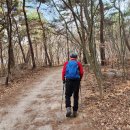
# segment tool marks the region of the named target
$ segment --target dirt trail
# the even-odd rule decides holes
[[[62,69],[53,71],[45,77],[41,77],[38,82],[33,83],[32,88],[23,93],[17,104],[12,106],[13,105],[6,106],[6,108],[0,108],[0,113],[3,113],[1,117],[0,118],[0,130],[80,130],[85,130],[90,129],[88,125],[84,119],[85,115],[79,113],[78,117],[74,119],[67,119],[65,116],[65,109],[61,112],[60,108],[61,106],[62,82],[61,84],[61,70]]]

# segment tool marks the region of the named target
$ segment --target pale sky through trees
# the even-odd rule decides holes
[[[45,18],[46,19],[49,21],[53,21],[53,20],[58,18],[59,15],[58,14],[55,8],[53,7],[48,3],[44,4],[41,4],[40,11],[42,14],[43,12],[43,15]],[[35,2],[35,0],[31,1],[25,3],[27,4],[25,5],[30,6],[29,10],[36,10],[36,9],[39,4],[38,2]],[[125,2],[123,1],[121,1],[121,8],[124,12],[126,8],[127,9],[128,4],[127,4],[129,0],[125,0]],[[110,3],[111,4],[111,2],[110,2],[111,0],[103,0],[104,4],[106,3]],[[60,0],[53,0],[57,2],[58,1]],[[108,11],[110,12],[114,11],[112,10]]]

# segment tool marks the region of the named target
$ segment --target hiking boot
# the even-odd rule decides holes
[[[66,117],[70,117],[71,115],[71,109],[72,108],[68,107],[65,109],[67,110],[66,115]]]
[[[77,117],[77,111],[73,111],[73,117]]]

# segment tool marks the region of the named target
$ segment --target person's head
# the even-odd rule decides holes
[[[70,55],[70,59],[77,59],[77,54],[73,53],[71,54]]]

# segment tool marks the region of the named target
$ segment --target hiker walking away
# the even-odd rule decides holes
[[[70,60],[64,63],[64,65],[62,71],[62,76],[63,84],[65,84],[65,97],[66,111],[67,111],[66,113],[66,117],[70,117],[72,115],[74,117],[78,116],[77,115],[78,107],[79,91],[80,86],[80,82],[83,76],[83,68],[81,63],[77,61],[77,54],[71,54],[70,56]],[[73,102],[73,113],[71,113],[71,98],[72,94],[74,99]]]

